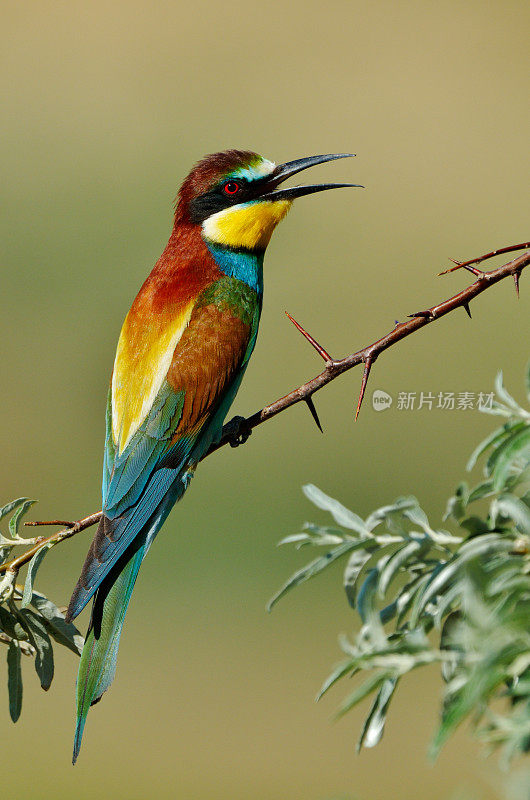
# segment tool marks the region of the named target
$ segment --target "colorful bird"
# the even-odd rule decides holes
[[[68,607],[67,620],[73,620],[94,597],[90,623],[80,663],[77,684],[77,724],[72,762],[77,760],[87,713],[113,682],[123,621],[141,562],[176,501],[182,497],[199,461],[221,434],[223,422],[237,392],[255,344],[262,305],[264,251],[277,224],[283,219],[295,197],[354,184],[321,184],[278,189],[287,178],[306,168],[352,154],[318,155],[278,165],[252,152],[230,150],[205,157],[193,168],[178,192],[173,230],[166,247],[134,301],[121,329],[108,398],[103,473],[103,514]]]

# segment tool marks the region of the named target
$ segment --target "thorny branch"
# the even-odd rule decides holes
[[[35,545],[18,557],[11,560],[0,565],[0,574],[5,573],[11,573],[15,576],[23,565],[29,562],[34,555],[40,550],[42,546],[48,544],[52,545],[71,537],[87,528],[92,526],[98,522],[103,512],[99,511],[73,523],[67,522],[68,527],[48,537],[44,537],[37,539]],[[65,524],[64,521],[54,520],[52,521],[44,521],[26,522],[25,526],[35,526]]]
[[[455,262],[456,266],[445,272],[463,267],[470,271],[476,276],[476,280],[469,286],[450,298],[428,309],[411,314],[405,322],[397,323],[389,333],[370,345],[342,359],[335,359],[298,323],[287,313],[288,317],[324,360],[325,368],[320,374],[254,414],[238,422],[236,435],[232,423],[225,424],[220,441],[209,449],[204,458],[227,444],[235,445],[245,440],[253,429],[288,408],[302,401],[306,403],[317,425],[321,429],[312,398],[313,394],[345,372],[362,363],[364,368],[355,417],[359,414],[371,369],[375,361],[382,352],[421,328],[437,320],[458,308],[463,308],[470,317],[470,302],[488,288],[503,279],[511,276],[514,280],[517,296],[519,296],[519,278],[523,269],[530,264],[530,250],[491,272],[484,272],[471,265],[480,263],[496,255],[529,248],[530,242],[521,244],[502,248],[466,262]],[[99,511],[73,523],[56,520],[45,522],[30,522],[25,525],[68,525],[64,529],[48,537],[43,537],[31,548],[17,558],[0,565],[0,573],[17,573],[44,544],[54,544],[70,537],[96,524],[103,513]]]

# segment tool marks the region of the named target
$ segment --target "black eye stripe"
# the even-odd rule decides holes
[[[234,205],[257,198],[266,190],[266,186],[269,176],[265,176],[249,181],[243,178],[226,178],[206,193],[193,199],[190,203],[189,210],[192,222],[199,224],[213,214]],[[232,193],[226,190],[226,186],[233,183],[240,187]]]

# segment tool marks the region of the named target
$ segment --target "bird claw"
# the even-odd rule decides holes
[[[235,416],[224,426],[229,445],[234,448],[246,443],[252,432],[252,430],[248,424],[246,418],[241,416]]]

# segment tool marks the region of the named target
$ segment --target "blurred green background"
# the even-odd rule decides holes
[[[368,188],[301,199],[273,238],[266,258],[266,297],[258,346],[233,411],[249,414],[318,372],[322,364],[284,316],[286,308],[334,354],[343,355],[389,331],[395,320],[453,294],[471,280],[466,273],[436,278],[451,257],[466,258],[528,238],[528,5],[524,2],[314,2],[83,2],[3,3],[0,56],[3,105],[1,345],[1,500],[25,494],[41,499],[35,517],[77,518],[98,509],[106,392],[119,329],[130,302],[168,239],[173,196],[192,163],[206,153],[230,147],[252,148],[278,162],[314,153],[354,151],[358,158],[314,169],[313,179],[362,182]],[[337,724],[329,723],[341,690],[315,707],[312,698],[331,665],[340,658],[336,635],[353,625],[335,573],[301,588],[267,616],[265,601],[306,555],[275,549],[275,543],[308,519],[322,519],[303,498],[299,486],[309,480],[363,514],[402,493],[414,491],[433,519],[438,518],[474,443],[492,427],[492,420],[474,411],[372,411],[369,393],[358,423],[352,420],[361,373],[347,373],[315,398],[326,434],[318,433],[305,407],[295,407],[256,431],[245,448],[223,450],[202,465],[185,500],[173,512],[141,572],[129,613],[115,686],[89,716],[83,750],[75,770],[70,767],[76,658],[57,652],[57,676],[48,696],[39,690],[30,662],[25,662],[25,698],[21,721],[11,726],[3,680],[0,687],[5,792],[23,791],[26,798],[148,797],[247,800],[381,800],[388,798],[454,798],[461,790],[486,800],[496,797],[499,780],[494,760],[484,763],[464,731],[448,745],[434,768],[425,759],[440,690],[437,672],[416,675],[397,696],[382,745],[357,757],[353,747],[364,708]],[[371,391],[490,391],[497,368],[503,367],[507,385],[521,399],[530,292],[524,275],[518,304],[511,282],[503,282],[473,303],[473,322],[459,311],[383,355],[372,372]],[[61,604],[67,601],[90,541],[91,530],[52,552],[39,574],[38,586]]]

